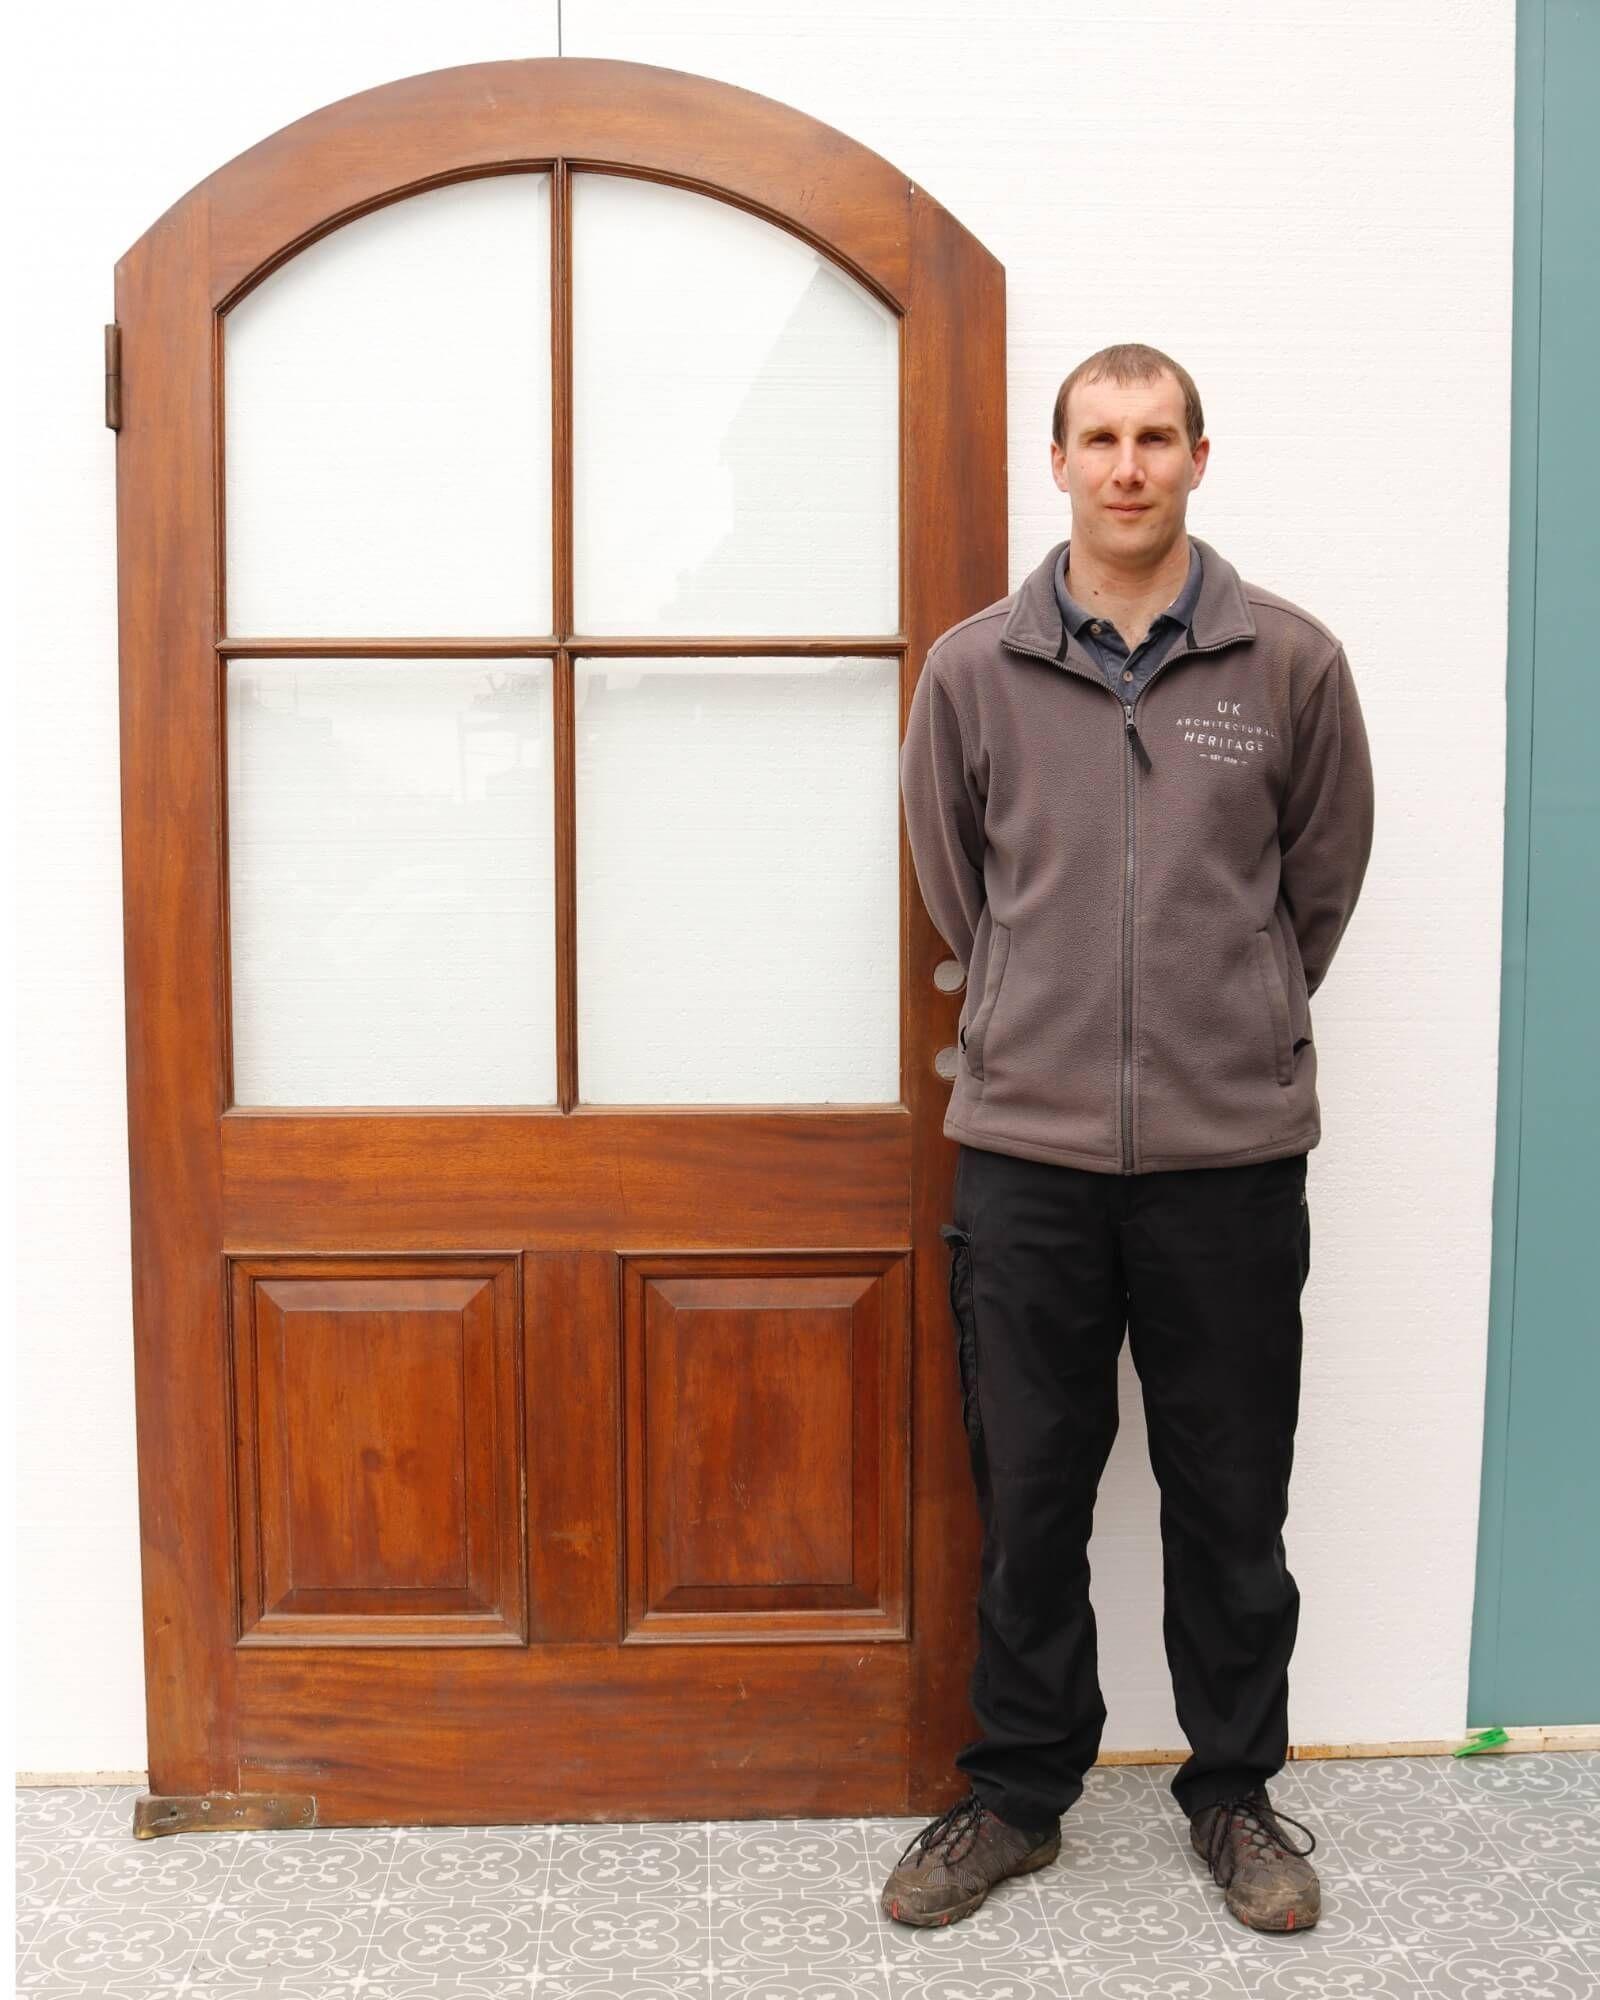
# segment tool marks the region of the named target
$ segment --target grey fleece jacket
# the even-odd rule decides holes
[[[901,789],[915,872],[929,916],[966,971],[957,1074],[943,1127],[945,1136],[984,1149],[1117,1174],[1235,1164],[1309,1151],[1322,1137],[1310,1000],[1323,981],[1357,902],[1372,846],[1374,795],[1368,740],[1345,648],[1311,613],[1240,576],[1211,545],[1193,536],[1202,558],[1201,587],[1188,630],[1138,694],[1124,702],[1062,620],[1052,583],[1059,542],[1013,593],[949,628],[929,650],[915,689],[899,760]]]

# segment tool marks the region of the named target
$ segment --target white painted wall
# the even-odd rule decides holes
[[[1111,340],[1143,338],[1176,354],[1199,380],[1214,448],[1190,521],[1249,577],[1304,603],[1345,639],[1364,702],[1380,799],[1365,897],[1316,1007],[1325,1138],[1311,1160],[1313,1267],[1289,1554],[1304,1597],[1290,1712],[1295,1742],[1449,1738],[1463,1731],[1478,1502],[1497,1051],[1511,294],[1513,1],[1124,0],[950,5],[921,0],[661,8],[626,0],[561,0],[563,52],[637,59],[718,77],[793,103],[877,149],[953,210],[1008,267],[1011,581],[1068,527],[1046,456],[1052,393],[1077,359]],[[191,0],[130,9],[81,1],[28,14],[16,141],[35,166],[19,219],[21,517],[18,794],[25,844],[19,1001],[19,1742],[22,1770],[140,1769],[145,1755],[130,1334],[122,990],[112,438],[101,426],[102,339],[115,260],[172,201],[226,158],[317,105],[389,79],[463,61],[557,53],[556,8],[487,0],[342,9],[285,0],[269,9]],[[1182,1746],[1162,1658],[1156,1509],[1132,1364],[1124,1352],[1124,1423],[1102,1494],[1093,1558],[1110,1747]]]

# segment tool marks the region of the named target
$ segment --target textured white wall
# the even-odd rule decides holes
[[[563,52],[637,59],[723,78],[799,106],[879,150],[959,216],[1007,265],[1012,582],[1068,527],[1046,458],[1053,389],[1076,359],[1111,340],[1143,338],[1178,355],[1199,380],[1214,449],[1190,522],[1252,578],[1307,605],[1345,639],[1363,697],[1379,790],[1376,844],[1363,901],[1316,1008],[1325,1135],[1311,1162],[1313,1266],[1289,1555],[1304,1596],[1290,1723],[1296,1742],[1447,1738],[1463,1730],[1478,1501],[1494,1129],[1503,778],[1514,0],[1327,0],[1127,0],[1120,6],[902,0],[682,7],[562,0]],[[130,1335],[120,907],[112,440],[100,425],[101,336],[116,258],[172,200],[226,158],[310,108],[387,79],[463,61],[556,53],[556,7],[478,0],[343,10],[291,0],[266,10],[188,0],[125,11],[81,2],[30,14],[17,141],[47,166],[23,211],[19,448],[24,462],[18,794],[27,840],[19,1017],[19,1766],[58,1772],[142,1767],[144,1744]],[[1134,1372],[1124,1351],[1124,1423],[1103,1488],[1093,1555],[1110,1747],[1181,1746],[1162,1655],[1156,1510]]]

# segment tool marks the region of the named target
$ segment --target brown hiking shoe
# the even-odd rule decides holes
[[[1319,1878],[1306,1858],[1318,1844],[1309,1829],[1273,1808],[1263,1786],[1196,1811],[1191,1820],[1191,1843],[1208,1864],[1214,1880],[1225,1889],[1227,1906],[1239,1921],[1255,1929],[1276,1932],[1302,1931],[1315,1925],[1321,1913]],[[1282,1832],[1281,1818],[1305,1833],[1312,1844],[1304,1850],[1294,1847]]]
[[[1060,1853],[1060,1825],[1031,1834],[998,1817],[971,1791],[909,1841],[882,1892],[879,1904],[886,1915],[901,1923],[918,1926],[946,1925],[973,1913],[998,1881],[1043,1868]]]

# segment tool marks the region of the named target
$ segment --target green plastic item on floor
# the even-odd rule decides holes
[[[1452,1751],[1452,1756],[1462,1757],[1508,1741],[1507,1731],[1497,1726],[1471,1733],[1469,1740]]]

